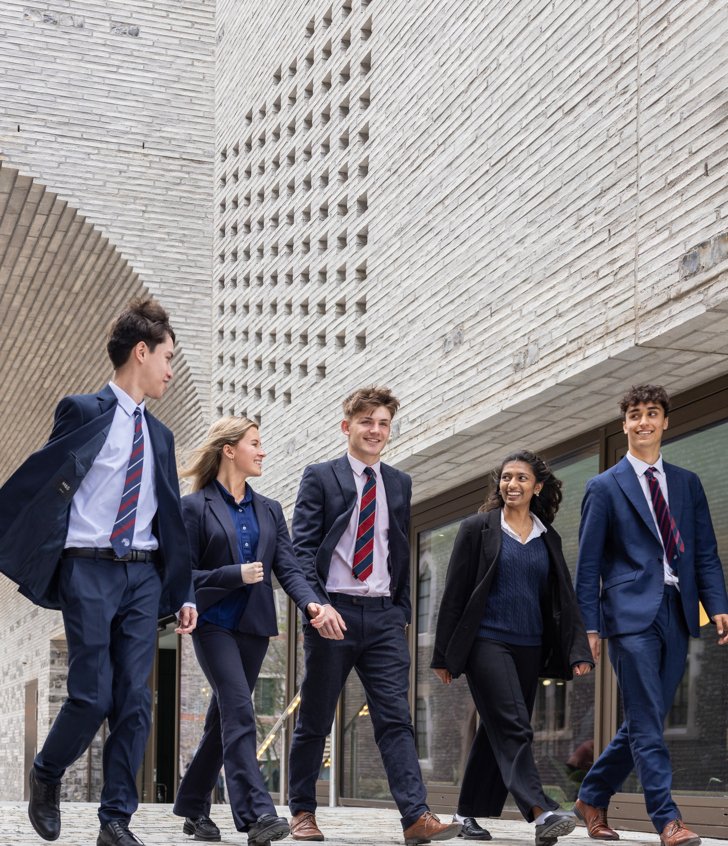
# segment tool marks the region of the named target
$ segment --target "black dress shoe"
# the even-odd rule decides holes
[[[33,827],[39,836],[49,842],[59,838],[61,829],[60,806],[60,795],[61,783],[51,784],[39,781],[36,777],[34,768],[31,768],[29,778],[30,795],[28,807],[28,816]]]
[[[186,817],[183,826],[183,832],[187,835],[194,835],[193,839],[201,841],[220,841],[221,838],[220,831],[216,824],[207,816],[201,816],[197,818]]]
[[[248,830],[248,846],[264,846],[270,842],[286,837],[290,832],[290,828],[286,819],[270,814],[265,814],[260,816],[256,822]]]
[[[556,841],[558,837],[571,833],[574,829],[576,824],[576,819],[573,814],[561,812],[552,812],[542,824],[536,825],[535,840],[535,846],[552,846]]]
[[[462,828],[458,836],[465,839],[480,840],[487,841],[492,840],[492,836],[485,828],[481,827],[473,817],[464,817],[461,822]]]
[[[100,832],[97,839],[97,846],[144,846],[143,842],[129,830],[128,823],[124,820],[112,820],[103,827]]]

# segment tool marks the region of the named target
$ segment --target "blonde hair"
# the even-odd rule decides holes
[[[227,445],[234,446],[243,438],[249,429],[259,427],[256,422],[245,417],[226,416],[219,419],[210,427],[203,443],[193,451],[190,462],[180,472],[180,477],[192,479],[192,491],[197,491],[203,488],[217,477],[221,460],[223,447]]]

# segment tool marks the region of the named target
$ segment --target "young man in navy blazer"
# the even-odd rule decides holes
[[[620,404],[629,452],[618,464],[588,482],[582,506],[576,588],[595,663],[600,655],[600,638],[608,638],[609,654],[623,698],[625,721],[583,781],[575,807],[576,814],[585,821],[590,837],[602,840],[620,839],[607,822],[607,805],[634,767],[642,784],[647,810],[664,846],[698,846],[701,839],[683,825],[679,809],[671,796],[672,768],[662,729],[685,668],[689,636],[699,637],[699,599],[716,625],[720,644],[728,644],[728,598],[706,497],[696,474],[662,461],[660,450],[663,433],[668,427],[669,397],[662,386],[646,385],[631,388]]]
[[[324,840],[315,820],[315,787],[323,756],[325,740],[331,729],[338,698],[352,669],[356,669],[366,691],[374,732],[392,793],[400,811],[407,845],[456,837],[461,826],[443,824],[429,811],[417,755],[408,699],[410,659],[406,631],[411,612],[409,577],[409,527],[411,480],[405,473],[380,462],[380,456],[390,437],[392,419],[400,404],[388,388],[373,386],[357,390],[344,400],[341,428],[348,441],[348,453],[335,460],[305,468],[293,516],[293,544],[300,563],[312,587],[332,605],[338,614],[318,632],[304,623],[305,672],[300,709],[290,751],[289,792],[292,837],[298,840]]]
[[[20,591],[39,606],[62,610],[68,649],[68,695],[30,771],[29,818],[38,835],[49,841],[60,837],[60,785],[65,770],[84,753],[103,721],[108,718],[109,734],[103,750],[104,780],[100,805],[98,846],[138,846],[142,842],[127,829],[138,802],[135,778],[142,759],[151,722],[151,697],[147,682],[156,649],[158,616],[179,612],[178,633],[189,633],[195,626],[189,547],[182,519],[172,433],[145,409],[145,397],[160,399],[172,377],[174,335],[164,309],[152,299],[133,300],[111,326],[107,347],[114,369],[114,380],[96,394],[64,397],[57,406],[52,433],[46,445],[28,458],[0,490],[0,570],[19,584]]]

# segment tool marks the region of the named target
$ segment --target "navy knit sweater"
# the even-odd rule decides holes
[[[503,531],[501,549],[480,627],[478,637],[524,646],[541,646],[543,631],[543,622],[541,604],[548,587],[549,561],[547,549],[542,536],[533,539],[524,545]]]

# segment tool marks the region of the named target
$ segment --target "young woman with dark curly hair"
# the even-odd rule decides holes
[[[535,822],[535,845],[548,846],[575,828],[575,816],[559,811],[557,803],[545,795],[531,748],[533,733],[530,720],[540,677],[567,679],[590,672],[594,664],[559,537],[551,526],[561,501],[561,484],[542,459],[525,449],[506,456],[496,476],[495,487],[478,514],[463,520],[452,553],[438,618],[432,668],[445,685],[464,672],[480,717],[480,725],[474,739],[462,781],[456,819],[463,824],[462,837],[489,840],[491,835],[476,822],[475,816],[499,816],[510,791],[526,821]]]

